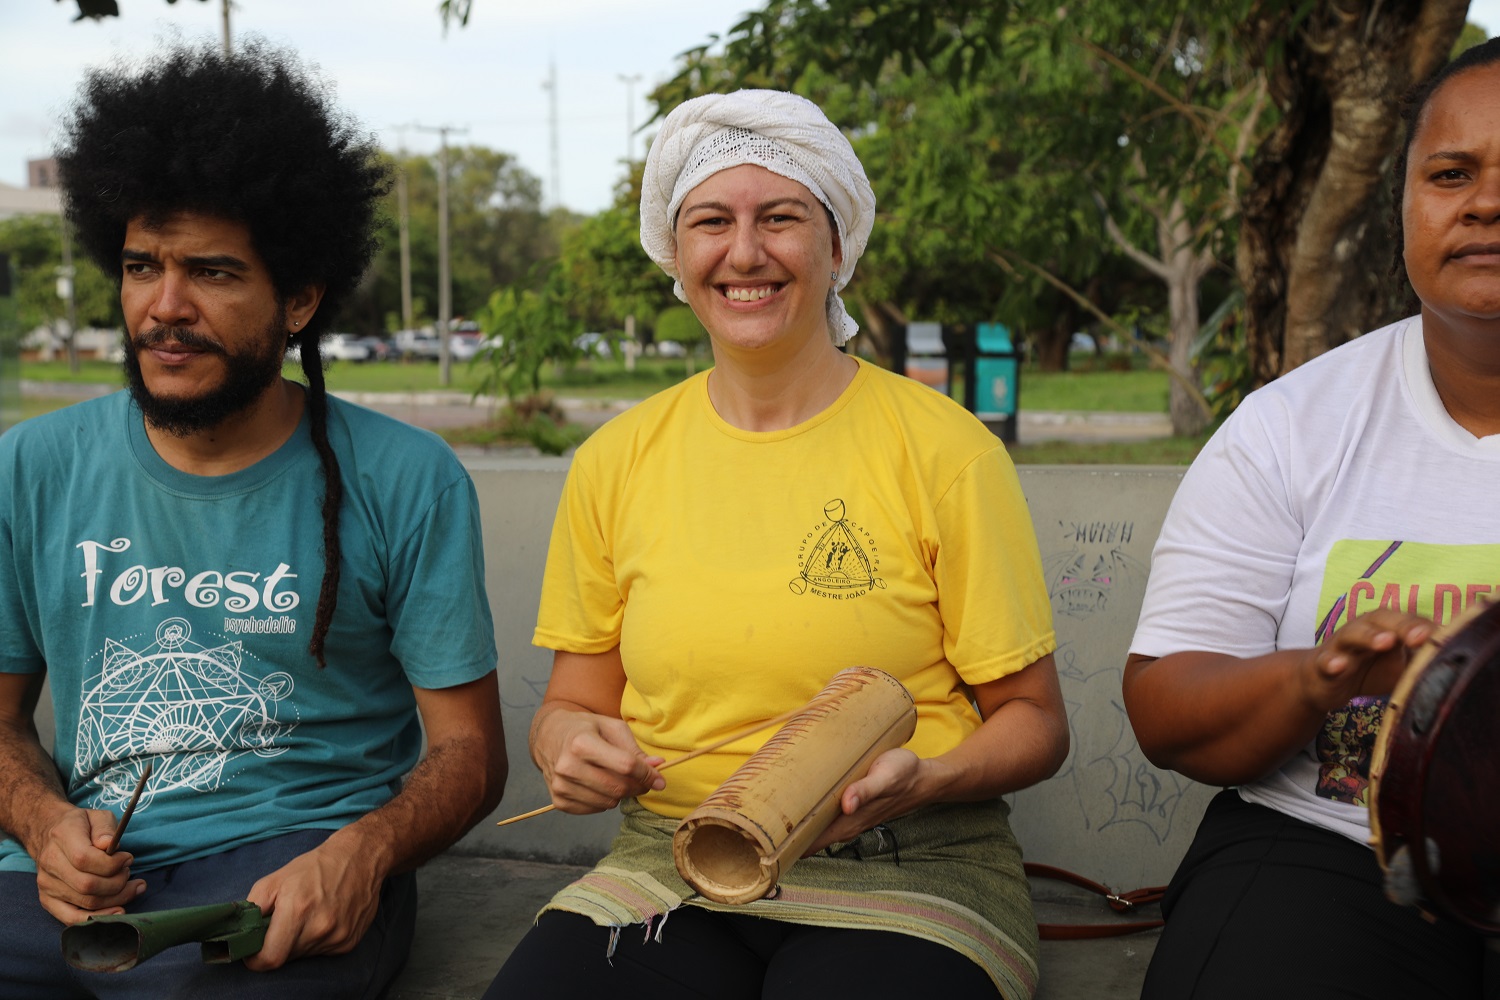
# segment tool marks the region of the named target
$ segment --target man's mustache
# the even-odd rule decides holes
[[[217,342],[190,329],[159,325],[132,336],[132,345],[136,351],[151,349],[170,343],[211,354],[227,356],[228,352]]]

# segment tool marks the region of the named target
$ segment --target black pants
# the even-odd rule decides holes
[[[687,1000],[692,997],[724,1000],[828,1000],[842,996],[870,1000],[939,997],[949,1000],[998,997],[996,986],[979,965],[958,952],[938,944],[896,932],[822,928],[683,906],[670,913],[659,942],[646,940],[643,926],[623,927],[613,957],[606,957],[611,931],[575,914],[549,911],[520,942],[484,996],[486,1000],[576,1000],[590,997],[613,1000]]]
[[[1213,799],[1193,843],[1173,879],[1162,908],[1167,921],[1146,977],[1142,1000],[1355,1000],[1500,1000],[1500,953],[1485,947],[1483,938],[1452,922],[1429,923],[1415,909],[1394,904],[1385,899],[1380,869],[1370,848],[1270,809],[1245,802],[1231,789]]]

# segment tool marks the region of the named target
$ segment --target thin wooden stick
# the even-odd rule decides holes
[[[662,771],[723,747],[737,740],[765,729],[785,723],[811,706],[811,702],[767,720],[744,727],[716,741],[658,765],[657,770]],[[550,804],[497,822],[496,826],[504,826],[537,816],[553,810],[555,806]]]
[[[113,855],[117,850],[124,832],[136,808],[145,785],[152,772],[153,762],[148,760],[145,768],[134,790],[106,851],[107,855]]]

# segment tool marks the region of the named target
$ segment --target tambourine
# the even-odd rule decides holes
[[[852,667],[838,672],[825,688],[681,822],[673,837],[674,862],[683,878],[706,898],[722,903],[741,904],[765,897],[809,846],[836,818],[844,788],[865,775],[876,756],[907,743],[915,731],[916,713],[912,696],[895,677],[872,667]]]
[[[1371,842],[1385,875],[1386,895],[1399,904],[1416,906],[1429,916],[1442,915],[1489,935],[1500,935],[1500,750],[1496,731],[1500,712],[1500,603],[1473,609],[1417,651],[1392,694],[1379,731],[1372,761],[1369,807]]]

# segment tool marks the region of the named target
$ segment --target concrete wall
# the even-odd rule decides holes
[[[1057,777],[1013,796],[1013,824],[1029,859],[1062,866],[1121,889],[1166,881],[1184,852],[1212,789],[1150,766],[1137,747],[1121,702],[1120,676],[1141,601],[1152,546],[1182,471],[1131,467],[1025,467],[1020,476],[1036,526],[1059,638],[1057,658],[1072,731],[1071,753]],[[553,813],[497,830],[492,821],[546,804],[547,794],[525,748],[529,724],[547,683],[552,654],[530,644],[552,518],[568,465],[564,459],[478,459],[467,462],[477,485],[485,532],[486,575],[500,651],[500,687],[512,773],[502,806],[457,845],[459,853],[590,863],[605,851],[618,821],[615,813],[581,817]],[[50,712],[44,703],[38,721],[50,731]]]
[[[1188,845],[1208,800],[1217,790],[1151,766],[1139,750],[1122,704],[1121,677],[1142,600],[1151,551],[1183,470],[1128,467],[1030,467],[1021,469],[1021,482],[1033,513],[1060,645],[1055,657],[1068,709],[1072,742],[1070,756],[1053,779],[1013,795],[1012,823],[1028,859],[1067,868],[1119,889],[1167,882]]]

